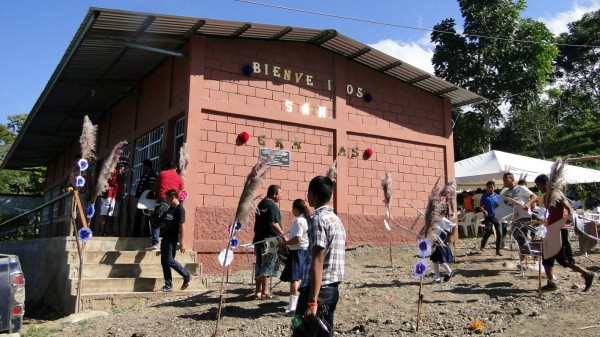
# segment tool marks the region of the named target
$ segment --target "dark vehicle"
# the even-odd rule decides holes
[[[0,254],[0,337],[7,333],[11,336],[18,336],[21,329],[24,313],[25,291],[25,280],[18,257],[14,255],[8,255]]]

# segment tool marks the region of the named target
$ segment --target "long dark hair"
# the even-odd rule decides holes
[[[297,199],[293,201],[292,207],[300,211],[304,216],[307,220],[307,221],[310,220],[310,212],[304,200],[302,199]]]

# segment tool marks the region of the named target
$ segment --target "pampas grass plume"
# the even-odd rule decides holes
[[[330,178],[334,183],[336,180],[337,174],[337,170],[336,166],[337,160],[334,160],[330,167],[329,168],[326,174],[326,177]]]
[[[179,151],[179,161],[178,166],[180,170],[179,176],[183,179],[184,179],[186,174],[186,169],[189,162],[190,158],[188,150],[188,144],[184,142],[181,147]]]
[[[95,193],[94,199],[98,197],[101,193],[109,188],[108,184],[112,174],[118,162],[119,158],[122,154],[124,145],[127,145],[127,141],[121,141],[115,145],[110,154],[104,162],[98,178],[98,182]]]
[[[259,197],[257,191],[261,186],[266,178],[270,170],[270,166],[268,164],[272,159],[269,157],[256,164],[248,175],[240,198],[236,212],[236,220],[243,224],[247,222],[254,211],[256,209]]]
[[[97,125],[93,125],[91,121],[87,115],[83,117],[84,119],[81,136],[79,140],[81,148],[81,157],[89,162],[91,158],[92,159],[96,159],[94,153],[96,145]]]

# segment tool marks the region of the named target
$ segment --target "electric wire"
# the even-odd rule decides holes
[[[592,45],[570,44],[545,41],[539,41],[498,37],[476,34],[460,33],[456,32],[417,27],[377,21],[357,18],[345,16],[302,9],[253,1],[247,0],[236,0],[234,1],[245,3],[252,5],[260,6],[284,10],[302,13],[328,17],[365,23],[384,26],[407,29],[456,35],[466,37],[472,37],[482,39],[486,39],[522,43],[541,44],[570,47],[595,48],[600,48],[600,45]]]

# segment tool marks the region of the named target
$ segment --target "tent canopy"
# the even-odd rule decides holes
[[[455,178],[458,186],[462,188],[471,188],[484,187],[487,181],[492,180],[496,181],[496,186],[501,186],[503,173],[508,170],[518,179],[523,174],[527,174],[526,179],[528,185],[531,185],[539,174],[549,174],[553,162],[494,150],[455,163]],[[565,169],[565,179],[567,184],[589,183],[600,182],[600,171],[571,165],[567,165]]]

